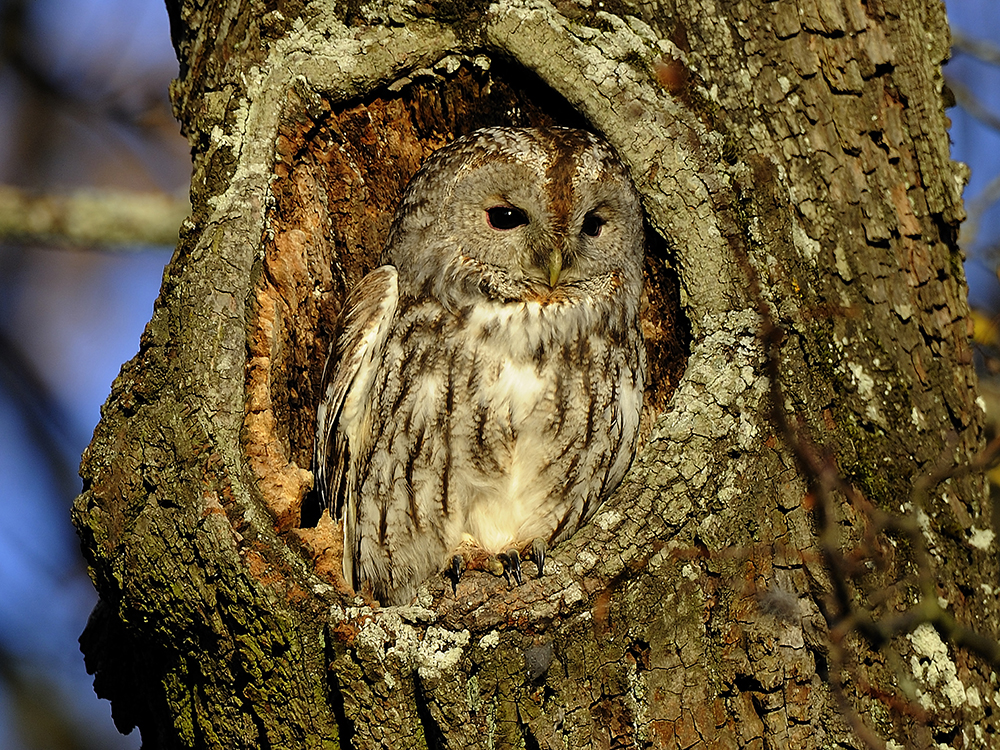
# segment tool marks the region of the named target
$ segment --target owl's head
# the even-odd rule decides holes
[[[644,238],[640,201],[624,167],[607,143],[589,132],[563,128],[537,129],[487,128],[458,139],[433,154],[412,179],[397,212],[382,260],[398,268],[400,291],[417,296],[431,294],[450,307],[485,297],[501,301],[563,299],[609,283],[628,287],[639,295]]]

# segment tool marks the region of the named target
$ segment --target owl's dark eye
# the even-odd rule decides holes
[[[588,213],[584,218],[581,229],[582,233],[591,237],[598,237],[605,222],[606,221],[594,213]]]
[[[488,222],[492,228],[500,230],[508,230],[528,223],[528,219],[525,213],[519,209],[509,206],[501,205],[487,209]]]

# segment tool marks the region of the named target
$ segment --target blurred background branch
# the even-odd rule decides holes
[[[952,27],[952,46],[954,51],[974,56],[983,62],[995,65],[1000,65],[1000,47],[996,42],[973,38],[965,34],[962,30]]]
[[[68,195],[38,195],[14,187],[0,185],[0,241],[54,245],[128,247],[139,245],[175,245],[178,235],[178,228],[189,211],[189,203],[163,194],[142,194],[129,191],[81,190]]]

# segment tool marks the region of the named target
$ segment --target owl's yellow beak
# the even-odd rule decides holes
[[[558,249],[554,249],[549,257],[548,267],[550,282],[550,287],[555,287],[558,281],[562,268],[562,254]]]

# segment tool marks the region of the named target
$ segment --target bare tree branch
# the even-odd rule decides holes
[[[10,186],[0,186],[0,240],[28,243],[53,243],[61,245],[115,247],[145,245],[175,245],[178,237],[178,228],[189,212],[188,201],[157,194],[142,194],[119,191],[79,191],[66,196],[34,195]]]
[[[970,55],[981,61],[989,64],[1000,65],[1000,48],[990,42],[969,37],[953,28],[951,32],[953,49]]]
[[[952,77],[948,77],[948,85],[954,94],[957,104],[967,111],[970,115],[985,125],[995,130],[1000,130],[1000,117],[992,112],[975,97],[969,88]]]

